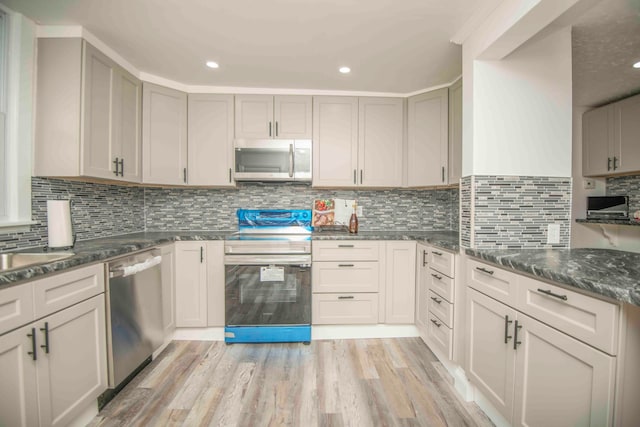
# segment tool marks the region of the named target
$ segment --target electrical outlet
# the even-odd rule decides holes
[[[558,224],[548,224],[547,235],[547,244],[559,244],[560,242],[560,225]]]
[[[363,217],[363,207],[359,205],[358,205],[356,209],[356,213],[358,217]]]
[[[596,188],[596,184],[594,179],[590,178],[587,178],[583,180],[583,188],[586,189],[594,189]]]

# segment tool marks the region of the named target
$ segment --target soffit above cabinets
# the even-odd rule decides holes
[[[640,69],[631,68],[633,64],[640,60],[640,2],[636,0],[606,0],[598,2],[575,22],[572,29],[573,93],[574,105],[582,107],[596,107],[640,92]]]
[[[462,73],[461,47],[450,42],[457,31],[488,2],[494,4],[495,0],[319,0],[233,0],[162,0],[0,0],[8,7],[25,15],[41,25],[81,25],[142,72],[189,85],[296,89],[335,90],[407,93],[450,83]],[[221,68],[212,70],[204,66],[207,60],[217,61]],[[353,71],[347,75],[337,72],[340,66],[349,66]]]

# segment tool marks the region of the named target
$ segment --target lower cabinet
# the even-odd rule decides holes
[[[0,425],[15,426],[63,426],[69,424],[107,388],[107,377],[104,294],[100,294],[0,337],[0,379],[2,386],[0,393]]]
[[[176,327],[175,310],[175,244],[171,244],[160,247],[162,259],[161,269],[163,313],[163,323],[165,340],[169,339]]]
[[[390,324],[413,324],[415,321],[415,275],[416,245],[415,241],[386,241],[385,262],[386,271],[385,284],[385,323]]]
[[[513,426],[565,426],[569,425],[602,426],[612,424],[615,370],[616,358],[606,354],[470,288],[467,297],[467,313],[469,317],[467,371],[467,376]]]
[[[316,294],[312,295],[312,324],[374,324],[378,322],[378,293],[350,293]]]
[[[224,267],[223,263],[224,247],[224,241],[189,241],[189,242],[175,242],[175,257],[176,273],[175,277],[176,313],[176,327],[191,327],[224,326]]]

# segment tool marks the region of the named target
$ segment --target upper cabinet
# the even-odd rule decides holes
[[[593,176],[614,175],[640,171],[640,145],[639,141],[640,129],[640,94],[632,97],[583,113],[583,176]]]
[[[235,137],[245,139],[312,139],[312,96],[282,96],[260,95],[235,95]]]
[[[403,100],[398,98],[366,98],[319,96],[314,98],[313,143],[313,185],[323,187],[400,187],[402,183],[403,139]]]
[[[91,45],[79,38],[38,39],[38,61],[34,165],[34,176],[82,176],[136,182],[141,182],[141,82]]]
[[[410,97],[408,101],[408,118],[407,122],[408,138],[407,163],[407,186],[414,187],[444,185],[449,183],[449,118],[449,107],[448,103],[449,89],[445,88]],[[460,173],[459,168],[456,173]]]
[[[234,102],[233,95],[201,94],[188,94],[188,185],[234,186],[232,173],[233,158]]]
[[[188,183],[187,157],[187,94],[179,91],[145,82],[143,88],[143,181],[146,183],[172,185],[184,185]]]
[[[449,132],[448,181],[449,184],[458,184],[462,175],[462,92],[462,79],[460,79],[449,88]]]

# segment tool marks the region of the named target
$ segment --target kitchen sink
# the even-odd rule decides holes
[[[48,253],[6,253],[0,254],[0,272],[12,270],[32,265],[47,263],[68,258],[75,254],[71,252],[52,252]]]

